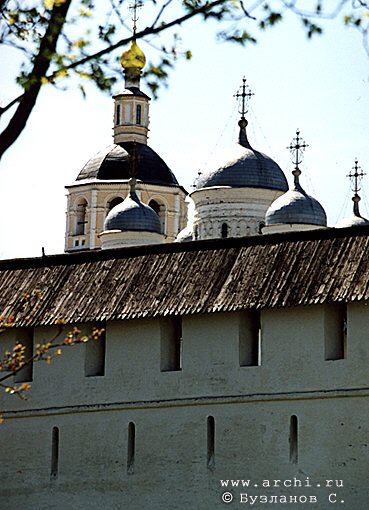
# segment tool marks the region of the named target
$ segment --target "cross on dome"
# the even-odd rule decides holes
[[[353,184],[353,190],[356,195],[360,189],[359,184],[361,181],[364,175],[366,175],[358,164],[358,160],[356,159],[355,158],[354,167],[351,169],[355,171],[354,172],[353,174],[351,170],[347,177],[351,178],[350,179]]]
[[[245,114],[247,113],[248,109],[248,105],[251,98],[254,94],[246,83],[246,79],[247,78],[243,77],[243,82],[240,88],[239,92],[238,92],[233,96],[236,97],[239,101],[240,99],[240,106],[239,113],[242,115],[241,119],[245,119]]]
[[[141,72],[146,63],[146,56],[136,42],[136,36],[138,15],[137,12],[139,8],[143,6],[143,2],[140,0],[134,0],[134,2],[129,5],[129,9],[133,12],[132,16],[133,26],[133,37],[130,48],[128,50],[124,51],[120,59],[121,64],[124,70],[126,79],[126,87],[134,86],[139,88],[140,84],[140,78]]]
[[[358,160],[355,159],[354,167],[352,167],[353,173],[352,171],[347,175],[350,179],[353,184],[354,195],[352,199],[354,203],[354,209],[353,211],[355,216],[360,216],[359,207],[359,203],[361,199],[358,193],[360,190],[360,183],[364,175],[366,175],[358,164]]]
[[[138,173],[138,165],[142,158],[138,153],[136,142],[134,142],[133,145],[129,160],[129,172],[132,179],[133,177],[136,184],[135,176],[136,177]]]
[[[143,8],[143,2],[140,0],[134,0],[134,2],[129,5],[129,10],[132,11],[133,30],[133,34],[134,36],[136,35],[137,27],[137,22],[139,18],[138,15],[138,8],[139,10],[142,6]]]
[[[299,185],[299,176],[301,175],[301,171],[299,168],[299,164],[301,164],[303,157],[303,153],[309,145],[300,137],[300,132],[298,128],[296,131],[296,138],[295,136],[288,147],[287,147],[290,151],[295,168],[292,173],[295,179],[295,185]]]
[[[246,129],[248,122],[245,117],[248,110],[248,105],[250,98],[254,95],[251,91],[248,85],[246,85],[246,79],[244,76],[242,85],[239,91],[233,96],[238,99],[240,103],[239,112],[241,114],[241,118],[238,123],[240,128],[239,137],[239,144],[247,149],[251,149],[251,146],[247,138]]]

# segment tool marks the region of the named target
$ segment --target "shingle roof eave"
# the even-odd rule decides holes
[[[50,325],[60,318],[69,323],[141,318],[243,310],[249,308],[272,308],[369,299],[369,227],[352,229],[330,230],[257,237],[169,244],[51,256],[34,259],[22,259],[0,262],[0,315],[11,315],[23,294],[31,294],[36,289],[41,290],[41,300],[26,311],[30,321],[18,316],[18,325]]]

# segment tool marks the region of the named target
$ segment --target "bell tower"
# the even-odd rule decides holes
[[[180,186],[174,175],[164,161],[148,144],[149,120],[149,96],[140,90],[140,78],[146,62],[146,57],[135,39],[138,7],[140,7],[139,0],[135,0],[132,7],[133,15],[133,38],[129,49],[124,52],[120,59],[124,73],[124,91],[114,96],[114,104],[113,145],[104,149],[90,159],[82,169],[74,183],[67,187],[68,193],[67,220],[65,247],[66,252],[101,248],[101,234],[104,230],[104,222],[111,210],[122,202],[129,193],[128,179],[135,177],[137,182],[136,193],[143,204],[148,206],[159,216],[161,242],[172,242],[184,227],[187,221],[186,190]]]
[[[129,50],[122,54],[121,61],[125,77],[125,90],[114,97],[115,110],[114,115],[114,142],[116,144],[135,141],[140,143],[147,144],[149,125],[149,104],[150,98],[140,90],[140,77],[141,71],[145,64],[146,59],[144,54],[135,41],[133,41]]]
[[[124,71],[125,81],[125,90],[114,97],[115,108],[114,117],[114,143],[137,142],[147,144],[149,120],[149,104],[150,98],[140,90],[140,78],[142,70],[146,63],[146,59],[145,55],[137,43],[135,38],[137,27],[137,9],[143,5],[135,0],[132,8],[133,14],[132,18],[133,22],[133,40],[129,49],[123,53],[120,59],[121,64]]]

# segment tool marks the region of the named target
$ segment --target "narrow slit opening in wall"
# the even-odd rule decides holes
[[[56,478],[58,474],[59,462],[59,428],[57,427],[53,427],[52,432],[52,442],[51,463],[51,478]]]
[[[117,105],[116,110],[116,124],[119,125],[120,125],[121,121],[121,106],[119,105]]]
[[[137,105],[136,108],[136,123],[137,125],[141,125],[142,109],[141,105]]]
[[[296,415],[292,415],[290,419],[290,431],[289,435],[290,455],[290,462],[296,464],[298,461],[298,420]]]
[[[14,383],[31,382],[33,379],[33,361],[30,361],[33,355],[33,328],[21,328],[17,333],[17,343],[21,344],[25,347],[24,356],[25,366],[18,372],[14,376]]]
[[[261,366],[261,344],[262,338],[260,310],[248,310],[240,315],[239,324],[239,362],[241,367],[254,366]]]
[[[95,328],[99,330],[103,329],[104,330],[98,338],[91,338],[85,345],[85,377],[101,376],[105,376],[105,368],[106,346],[106,326],[105,322],[100,324],[96,324]]]
[[[229,228],[227,223],[223,223],[221,227],[221,237],[223,238],[227,238],[229,233]]]
[[[136,428],[134,423],[130,422],[128,425],[128,431],[127,454],[127,473],[131,475],[134,471],[135,453],[135,444]]]
[[[212,470],[215,466],[215,420],[213,416],[209,416],[207,419],[207,468]]]
[[[160,331],[161,329],[161,354],[160,365],[161,371],[178,371],[182,370],[182,352],[183,348],[182,331],[182,321],[181,317],[173,317],[169,318],[161,319]]]
[[[347,356],[347,306],[346,302],[341,304],[327,305],[325,308],[325,360],[330,361],[345,359]]]

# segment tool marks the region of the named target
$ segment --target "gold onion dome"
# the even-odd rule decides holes
[[[140,71],[143,69],[146,63],[146,58],[143,52],[137,44],[135,40],[133,40],[130,48],[123,53],[120,60],[122,66],[124,70],[131,69],[136,69]]]

